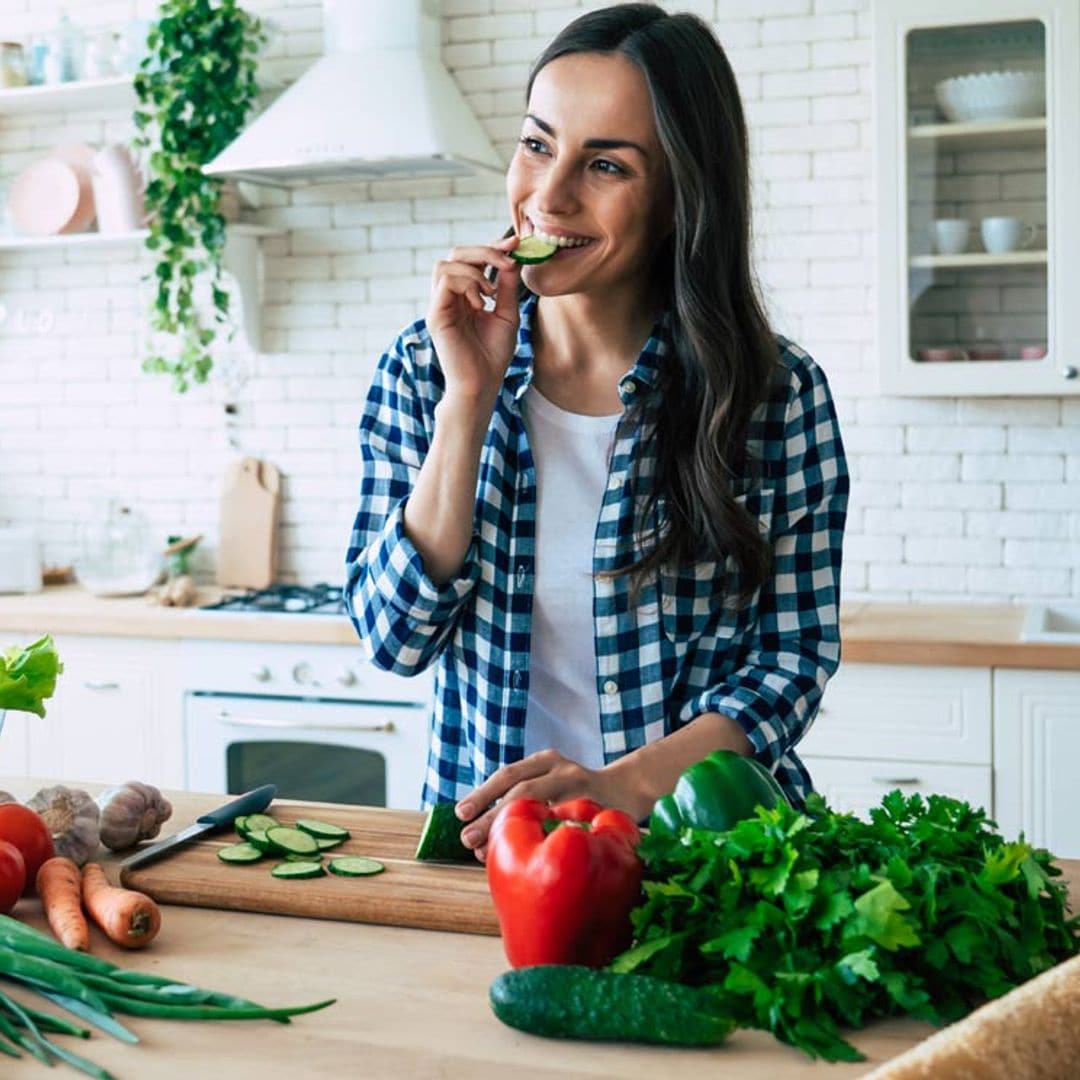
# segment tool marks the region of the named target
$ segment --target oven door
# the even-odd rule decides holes
[[[276,784],[281,798],[419,809],[427,754],[427,707],[378,703],[359,703],[190,692],[185,697],[186,775],[188,789],[216,793],[240,793],[265,783]]]

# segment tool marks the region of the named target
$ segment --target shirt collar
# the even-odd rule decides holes
[[[619,395],[624,406],[629,406],[637,400],[641,389],[654,387],[659,376],[662,359],[671,350],[671,329],[672,313],[670,307],[666,307],[658,318],[634,366],[619,381]],[[533,371],[533,323],[538,297],[529,291],[520,304],[520,319],[515,354],[507,371],[505,383],[515,401],[519,401],[531,383]]]

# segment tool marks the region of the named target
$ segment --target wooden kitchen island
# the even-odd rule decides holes
[[[269,1022],[180,1022],[118,1017],[142,1039],[138,1046],[126,1046],[97,1031],[87,1041],[61,1037],[62,1043],[112,1072],[119,1080],[161,1078],[301,1080],[311,1077],[362,1077],[366,1080],[466,1080],[583,1077],[639,1078],[652,1077],[770,1080],[807,1076],[837,1078],[860,1076],[931,1034],[933,1027],[906,1019],[876,1024],[852,1039],[870,1060],[859,1064],[817,1064],[762,1032],[738,1031],[725,1046],[704,1051],[549,1040],[521,1034],[497,1022],[487,1003],[487,986],[506,966],[499,938],[167,905],[159,938],[146,951],[122,952],[93,930],[93,953],[127,966],[252,998],[266,1005],[302,1004],[334,997],[337,1004],[283,1026]],[[223,801],[222,797],[169,793],[176,809],[164,832],[176,831]],[[4,1077],[79,1076],[63,1065],[53,1074],[28,1056],[19,1061],[4,1059]],[[0,778],[0,786],[25,799],[46,781]],[[37,900],[22,900],[14,913],[38,927],[45,928]],[[1080,904],[1080,861],[1063,863],[1070,878],[1074,911]],[[118,858],[102,859],[115,881]],[[95,792],[101,785],[73,784]]]

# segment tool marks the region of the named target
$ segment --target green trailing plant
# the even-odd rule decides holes
[[[256,57],[267,36],[260,21],[230,0],[163,0],[147,38],[147,53],[134,79],[137,98],[135,148],[149,148],[146,194],[149,228],[146,245],[156,256],[151,326],[157,334],[174,338],[173,356],[154,346],[143,362],[144,371],[171,374],[177,391],[184,393],[192,382],[205,383],[213,365],[210,349],[220,327],[229,323],[229,294],[223,286],[221,265],[225,239],[225,221],[218,209],[223,181],[203,174],[202,167],[237,137],[257,96]],[[214,320],[206,326],[196,307],[194,293],[198,278],[209,271]]]

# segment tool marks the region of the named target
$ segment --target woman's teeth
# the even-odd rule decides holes
[[[539,230],[534,229],[534,234],[538,239],[556,246],[562,248],[583,246],[592,242],[592,238],[578,237],[577,238],[551,235]]]

